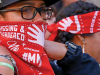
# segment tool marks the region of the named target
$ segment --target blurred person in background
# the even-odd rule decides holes
[[[44,40],[45,42],[44,36],[46,28],[47,23],[45,23],[45,20],[50,18],[52,11],[47,7],[49,6],[58,1],[58,0],[53,1],[53,2],[45,0],[0,0],[0,75],[14,75],[14,73],[18,75],[54,75],[53,69],[52,68],[50,64],[47,56],[45,52],[44,51]]]
[[[82,49],[83,53],[87,53],[95,59],[98,63],[99,66],[100,62],[100,57],[99,59],[100,54],[100,50],[99,46],[100,42],[99,38],[100,36],[99,37],[100,32],[99,27],[99,22],[100,8],[95,5],[91,3],[80,1],[76,1],[78,2],[73,3],[70,5],[64,8],[63,9],[59,14],[56,19],[56,23],[54,23],[54,27],[55,27],[53,30],[53,27],[50,28],[53,33],[54,29],[56,29],[57,34],[56,39],[54,36],[54,41],[61,43],[63,43],[63,44],[67,42],[65,41],[69,41],[75,43],[77,45],[82,47]]]
[[[100,0],[86,0],[87,2],[97,5],[99,8],[100,6]]]
[[[51,18],[46,21],[48,24],[49,25],[51,25],[57,20],[55,19],[57,15],[60,15],[58,14],[62,12],[59,11],[62,11],[64,7],[66,7],[71,4],[77,1],[80,1],[78,0],[61,0],[56,3],[50,6],[53,11],[52,16]],[[46,40],[49,39],[49,38],[51,34],[48,30],[47,30],[45,38]],[[85,1],[87,0],[83,0],[81,1]],[[48,27],[49,27],[49,26],[48,25]]]
[[[100,57],[99,59],[100,53],[100,49],[98,45],[99,45],[99,32],[100,31],[94,32],[93,33],[91,28],[90,28],[89,28],[92,33],[89,33],[87,29],[85,31],[84,27],[85,28],[86,25],[88,27],[89,26],[87,25],[91,25],[89,27],[91,27],[92,27],[93,24],[93,27],[95,28],[95,25],[97,29],[98,30],[99,30],[99,26],[97,26],[96,25],[100,24],[99,23],[99,16],[100,8],[97,6],[91,3],[87,2],[85,3],[84,1],[83,3],[76,1],[78,2],[71,4],[73,5],[70,5],[61,11],[61,13],[57,16],[56,21],[57,22],[64,18],[69,17],[67,16],[79,15],[83,15],[87,13],[94,12],[96,13],[92,14],[91,14],[84,17],[82,21],[82,19],[79,19],[79,22],[77,21],[75,25],[76,25],[78,28],[80,24],[81,26],[83,23],[84,26],[81,27],[80,25],[80,31],[81,30],[83,28],[84,31],[88,33],[85,33],[81,34],[83,33],[78,34],[80,35],[69,32],[64,32],[63,30],[57,34],[59,36],[54,40],[57,40],[59,42],[66,43],[63,41],[71,41],[75,43],[76,44],[81,46],[83,50],[83,53],[87,53],[91,56],[96,59],[99,64],[100,64]],[[76,32],[78,32],[77,30],[79,30],[79,28],[76,29]],[[64,11],[68,9],[69,9],[69,11]],[[78,25],[77,23],[79,23],[79,25]],[[96,30],[94,29],[93,30],[94,31]],[[94,43],[95,41],[95,45]],[[75,5],[76,4],[78,5]],[[74,33],[74,30],[73,31]]]

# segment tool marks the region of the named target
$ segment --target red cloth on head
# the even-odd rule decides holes
[[[75,34],[83,34],[94,33],[100,31],[100,11],[94,11],[86,14],[78,15],[77,15],[69,17],[67,17],[63,19],[58,22],[51,25],[52,26],[52,30],[49,29],[49,31],[53,31],[50,33],[52,33],[49,39],[50,41],[51,38],[51,36],[54,40],[55,38],[57,34],[57,32],[54,36],[54,33],[53,33],[56,29],[56,33],[58,30],[60,30],[68,32]]]
[[[61,20],[57,23],[58,29],[59,30],[65,31],[68,32],[75,34],[81,34],[94,33],[100,31],[100,11],[93,11],[95,12],[86,13],[88,14],[77,15],[65,18]]]

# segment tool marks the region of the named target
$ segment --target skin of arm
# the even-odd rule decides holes
[[[48,30],[46,31],[45,40],[49,40],[47,39],[49,38],[51,34]]]
[[[65,44],[63,44],[52,41],[45,40],[44,49],[48,57],[54,59],[59,60],[63,59],[63,58],[65,55],[67,51],[67,46],[66,48]]]
[[[9,75],[7,74],[11,75],[15,75],[14,74],[13,70],[6,66],[1,66],[0,64],[0,74],[5,75]],[[11,56],[11,55],[7,49],[6,48],[6,47],[0,45],[0,55],[7,55]],[[13,66],[13,65],[8,59],[1,57],[0,58],[0,62],[4,62],[9,64]]]

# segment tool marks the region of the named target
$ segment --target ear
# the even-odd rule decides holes
[[[78,37],[82,43],[85,43],[85,36],[78,35]]]

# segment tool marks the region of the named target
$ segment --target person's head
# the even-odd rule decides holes
[[[82,48],[84,52],[89,54],[93,57],[100,63],[100,45],[99,47],[100,43],[100,38],[99,40],[100,36],[100,32],[92,33],[90,33],[86,34],[88,33],[83,34],[79,33],[81,34],[75,34],[59,30],[58,34],[55,40],[56,41],[61,43],[65,43],[67,41],[71,41],[75,43],[76,45],[80,45]],[[90,3],[84,2],[82,1],[78,1],[72,4],[67,7],[65,7],[57,17],[56,20],[56,22],[60,21],[65,18],[68,17],[70,17],[74,15],[81,15],[95,11],[96,11],[100,10],[100,8],[99,8],[96,6]],[[90,24],[92,25],[92,20],[94,23],[94,20],[96,16],[95,15],[97,14],[94,14],[90,21],[91,21],[91,23],[89,23]],[[88,19],[86,19],[90,16],[85,17],[85,18],[87,21],[84,23],[88,24],[88,21]],[[84,21],[80,19],[80,22],[78,23],[81,23],[81,21]],[[99,19],[98,20],[99,22]]]
[[[44,18],[45,19],[46,19],[50,18],[51,14],[51,10],[48,10],[48,8],[44,6],[49,6],[54,3],[58,1],[58,0],[53,1],[53,2],[45,0],[0,0],[0,21],[27,21],[31,22],[32,21],[37,22],[35,21],[42,22]]]

